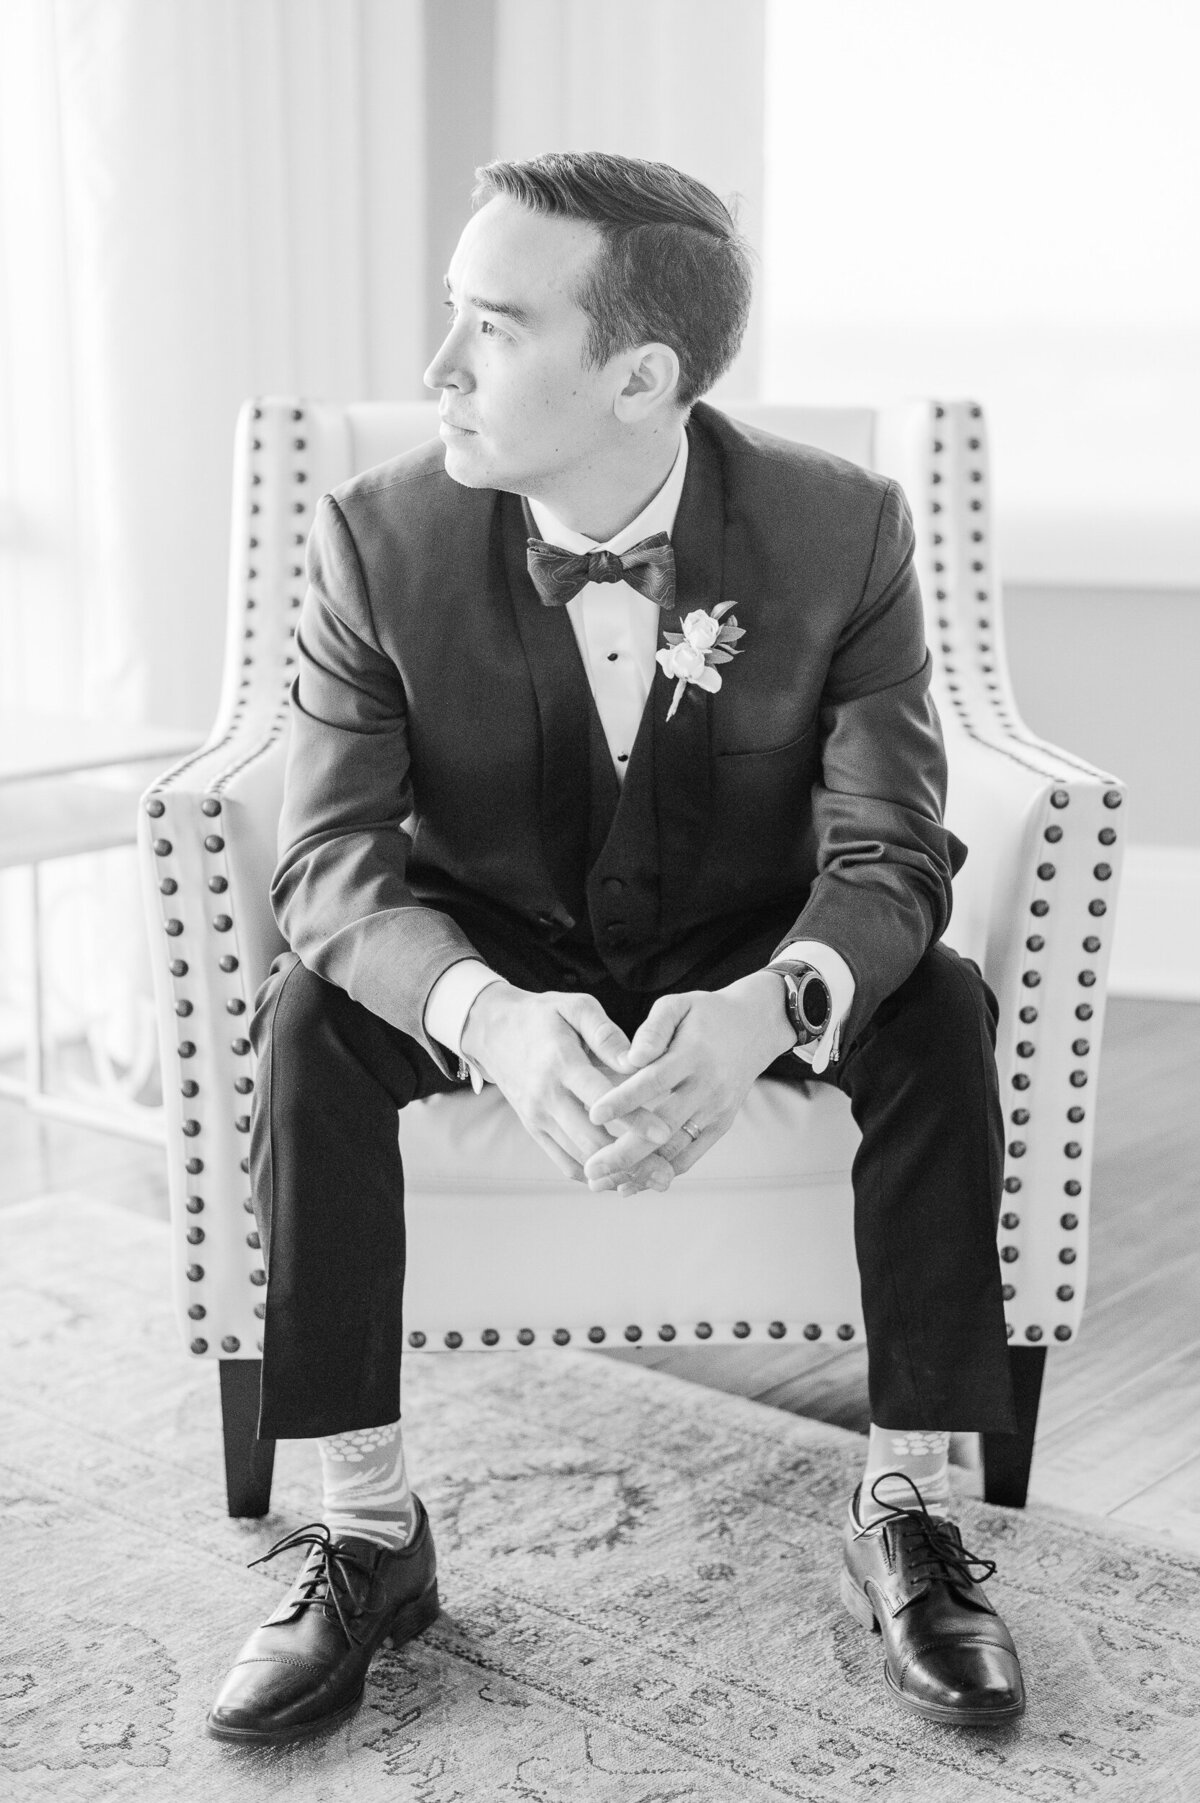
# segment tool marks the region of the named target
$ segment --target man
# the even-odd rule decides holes
[[[279,1610],[251,1636],[213,1703],[209,1732],[254,1743],[289,1740],[340,1721],[357,1707],[373,1651],[421,1632],[438,1612],[431,1528],[405,1474],[399,1419],[403,1227],[396,1109],[458,1081],[494,1082],[559,1169],[598,1192],[665,1188],[723,1135],[763,1071],[838,1083],[864,1134],[853,1174],[873,1422],[863,1482],[848,1506],[842,1597],[856,1620],[883,1630],[887,1681],[901,1704],[956,1726],[1007,1723],[1025,1706],[1017,1654],[948,1518],[948,1431],[1013,1426],[995,1238],[1002,1152],[992,997],[976,969],[939,944],[962,848],[941,824],[946,762],[932,704],[908,509],[896,485],[836,458],[742,428],[698,400],[736,355],[751,300],[748,257],[728,212],[707,188],[668,166],[584,153],[486,167],[446,280],[449,332],[425,378],[442,395],[440,442],[360,476],[323,501],[312,535],[274,905],[290,945],[259,997],[253,1029],[259,1061],[250,1168],[269,1272],[260,1433],[320,1440],[325,1523],[281,1542],[310,1547],[306,1566]]]

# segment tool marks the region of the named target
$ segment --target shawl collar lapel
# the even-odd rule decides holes
[[[527,570],[526,546],[533,528],[520,497],[502,492],[499,502],[507,587],[536,699],[542,765],[540,807],[544,855],[559,897],[573,912],[579,908],[588,855],[590,774],[589,751],[589,712],[595,706],[566,608],[543,606]]]
[[[711,748],[712,695],[690,684],[671,722],[665,720],[675,686],[657,665],[628,768],[612,832],[621,834],[626,818],[656,836],[662,917],[665,924],[686,897],[707,836],[712,781]],[[707,434],[689,423],[689,462],[672,538],[676,559],[677,612],[664,610],[659,626],[658,649],[665,647],[665,630],[679,631],[684,617],[695,608],[710,612],[722,599],[725,546],[724,494],[719,454]]]

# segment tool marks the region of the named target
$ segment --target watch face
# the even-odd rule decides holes
[[[829,1020],[831,1009],[831,996],[825,981],[813,967],[797,961],[793,963],[782,959],[771,967],[784,977],[787,1015],[796,1035],[796,1046],[806,1046],[821,1036]]]
[[[797,996],[798,1006],[807,1026],[819,1036],[828,1021],[831,1003],[828,988],[819,975],[813,973],[799,983]]]

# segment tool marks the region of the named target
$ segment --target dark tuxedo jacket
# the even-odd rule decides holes
[[[930,682],[908,507],[897,484],[832,455],[746,427],[699,403],[689,419],[689,463],[674,532],[679,610],[664,613],[659,637],[689,611],[732,600],[745,635],[716,696],[690,686],[671,722],[665,719],[675,684],[658,669],[619,790],[566,610],[542,606],[525,569],[526,522],[520,497],[454,484],[436,442],[361,475],[321,500],[311,537],[273,905],[284,936],[306,965],[446,1059],[422,1028],[431,986],[454,961],[476,954],[529,988],[607,977],[633,992],[716,986],[759,966],[792,937],[821,939],[843,954],[857,981],[844,1047],[944,929],[964,848],[942,825],[947,767]]]

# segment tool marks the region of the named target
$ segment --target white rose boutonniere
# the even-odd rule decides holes
[[[683,633],[664,633],[668,645],[656,653],[656,659],[667,677],[677,679],[674,695],[666,717],[669,722],[677,709],[689,683],[714,694],[722,687],[722,678],[716,666],[729,661],[738,654],[737,642],[744,634],[733,614],[726,620],[721,619],[735,604],[730,601],[721,603],[710,614],[700,610],[691,611],[683,620]]]

